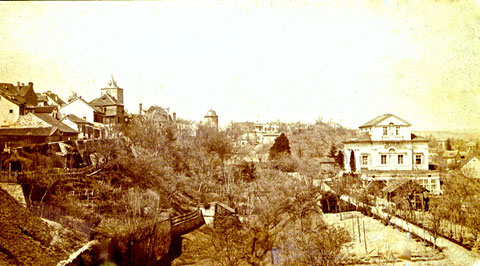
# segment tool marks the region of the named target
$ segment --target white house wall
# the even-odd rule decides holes
[[[59,110],[61,114],[62,117],[72,114],[76,115],[76,116],[81,118],[85,118],[85,120],[91,123],[94,123],[94,111],[92,107],[90,106],[85,102],[80,99],[78,99],[66,105]]]
[[[20,114],[20,110],[19,106],[8,100],[2,96],[0,96],[0,125],[5,126],[11,125],[12,124],[16,122],[19,118]]]
[[[347,143],[344,145],[345,167],[347,171],[351,171],[350,166],[350,161],[351,151],[354,150],[355,160],[355,165],[357,170],[420,170],[428,170],[429,159],[428,156],[428,144],[424,142],[399,142],[392,143],[384,142],[366,142],[362,143]],[[414,164],[416,155],[421,155],[421,164]],[[398,155],[403,155],[403,164],[398,163]],[[386,164],[382,164],[382,155],[386,155]],[[367,161],[364,165],[363,156],[367,156]]]

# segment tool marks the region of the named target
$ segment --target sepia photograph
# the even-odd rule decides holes
[[[151,265],[248,266],[285,265],[480,265],[480,0],[162,0],[150,1],[0,1],[0,265],[109,266]]]

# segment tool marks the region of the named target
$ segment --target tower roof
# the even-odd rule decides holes
[[[116,88],[120,89],[120,87],[119,87],[114,79],[113,75],[111,75],[111,78],[109,82],[108,83],[106,88]]]
[[[205,116],[206,117],[210,117],[217,116],[216,112],[212,109],[211,109],[208,111],[207,112]]]

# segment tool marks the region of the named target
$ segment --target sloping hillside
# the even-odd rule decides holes
[[[8,193],[1,189],[0,190],[0,265],[54,265],[60,261],[68,257],[69,253],[82,246],[86,240],[79,236],[60,227],[55,226],[50,226],[46,223],[16,202]]]

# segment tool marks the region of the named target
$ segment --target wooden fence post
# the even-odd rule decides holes
[[[361,242],[361,234],[360,227],[359,218],[357,215],[357,223],[358,229],[359,239],[360,244]]]
[[[365,229],[365,224],[364,220],[362,220],[363,224],[363,228],[364,240],[365,248],[365,252],[368,253],[367,248],[366,236]]]

